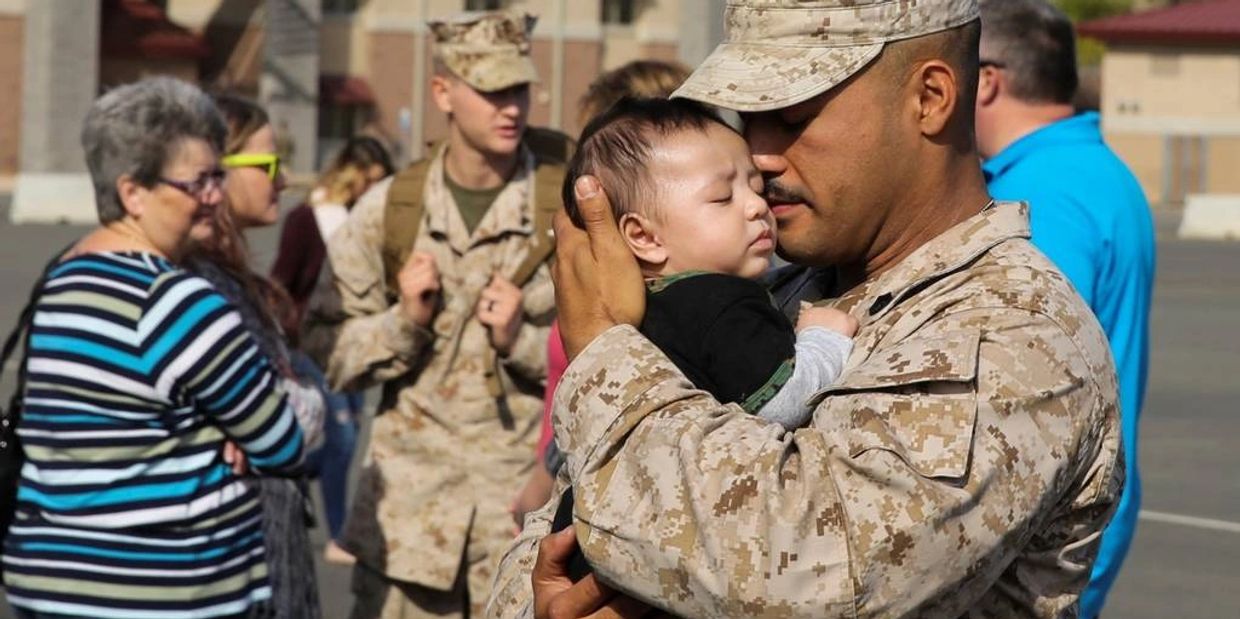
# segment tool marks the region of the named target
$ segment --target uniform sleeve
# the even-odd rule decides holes
[[[556,431],[575,490],[578,540],[598,575],[632,595],[681,616],[904,616],[934,608],[934,616],[959,616],[988,596],[987,608],[1009,603],[993,586],[1005,572],[1026,587],[1011,608],[1037,609],[1036,616],[1056,616],[1075,605],[1117,494],[1118,431],[1115,406],[1106,404],[1093,371],[1068,334],[1047,319],[1020,311],[969,311],[928,324],[910,340],[851,369],[850,387],[828,395],[820,404],[811,426],[791,434],[694,389],[667,358],[631,327],[614,327],[597,338],[570,366],[556,397]],[[508,557],[505,564],[526,569],[532,559]]]
[[[288,399],[280,385],[280,379],[274,367],[262,353],[234,307],[201,278],[187,277],[169,287],[148,314],[153,320],[162,315],[174,317],[158,329],[167,329],[160,345],[176,334],[184,334],[156,379],[166,392],[178,391],[245,452],[252,466],[262,472],[288,472],[296,468],[303,459],[303,437]]]
[[[523,287],[523,303],[525,314],[517,338],[509,355],[502,360],[504,367],[531,382],[540,383],[546,379],[548,371],[548,342],[551,332],[551,324],[554,314],[553,305],[554,289],[550,277],[549,267],[544,264],[538,268],[533,277]],[[531,312],[531,308],[543,308],[539,311]]]
[[[390,305],[386,297],[382,257],[383,215],[386,193],[391,180],[379,183],[360,198],[346,222],[327,243],[328,259],[311,300],[303,331],[302,347],[324,368],[330,388],[341,391],[363,389],[409,373],[434,340],[431,331],[403,318],[398,305]]]
[[[533,600],[530,576],[536,558],[539,541],[551,532],[554,517],[559,507],[561,497],[569,486],[567,477],[562,468],[555,478],[549,502],[538,510],[527,514],[523,528],[500,561],[484,615],[488,619],[533,619]]]

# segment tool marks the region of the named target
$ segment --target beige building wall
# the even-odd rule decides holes
[[[1233,171],[1237,163],[1236,143],[1240,138],[1240,48],[1221,48],[1115,45],[1107,51],[1102,64],[1102,97],[1103,127],[1109,143],[1137,175],[1151,202],[1178,204],[1186,192],[1236,190]]]
[[[1150,47],[1113,47],[1103,60],[1103,109],[1111,115],[1108,119],[1114,125],[1134,129],[1159,130],[1167,126],[1184,126],[1188,121],[1202,123],[1202,127],[1226,128],[1240,130],[1240,48],[1216,49],[1186,49]]]
[[[1207,145],[1207,189],[1208,193],[1233,194],[1240,194],[1240,161],[1240,135],[1231,137],[1216,137],[1208,139]]]
[[[1160,136],[1126,133],[1104,132],[1104,140],[1128,166],[1137,178],[1141,185],[1148,200],[1152,203],[1158,202],[1163,194],[1164,137]]]

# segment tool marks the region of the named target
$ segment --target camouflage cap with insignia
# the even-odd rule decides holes
[[[673,95],[743,112],[771,111],[803,102],[836,86],[868,65],[888,42],[917,37],[954,28],[979,18],[978,0],[729,0],[725,12],[725,39]]]
[[[489,12],[466,12],[447,19],[429,21],[428,25],[433,37],[433,51],[435,59],[443,63],[446,68],[478,91],[491,92],[521,84],[538,82],[538,75],[530,56],[530,34],[537,21],[536,17],[528,14],[505,11]]]

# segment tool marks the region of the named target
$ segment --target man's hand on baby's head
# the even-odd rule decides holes
[[[797,332],[810,327],[823,327],[849,337],[854,337],[859,327],[859,323],[854,317],[847,313],[836,309],[824,307],[816,307],[804,302],[797,320],[796,328]]]

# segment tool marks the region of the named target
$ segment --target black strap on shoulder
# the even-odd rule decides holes
[[[35,308],[49,274],[62,260],[64,256],[77,242],[75,241],[57,253],[45,266],[39,278],[34,282],[26,304],[19,317],[17,323],[8,335],[0,352],[0,376],[2,376],[9,360],[16,348],[19,341],[26,335],[25,342],[28,346],[28,337]],[[23,395],[26,379],[26,369],[24,361],[19,367],[16,388],[10,400],[9,406],[0,411],[3,417],[7,417],[17,414],[17,402]]]

